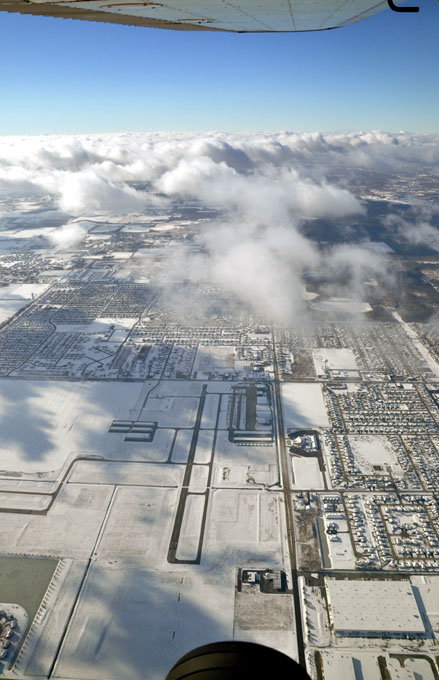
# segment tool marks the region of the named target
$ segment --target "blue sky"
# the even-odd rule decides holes
[[[0,109],[0,134],[78,133],[124,131],[187,130],[291,130],[295,131],[376,129],[439,132],[439,7],[436,0],[418,0],[422,10],[417,14],[397,14],[388,10],[368,20],[343,28],[325,32],[278,34],[231,34],[166,31],[0,13],[1,104]]]

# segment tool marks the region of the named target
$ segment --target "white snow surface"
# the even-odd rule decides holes
[[[0,470],[30,473],[58,470],[64,465],[70,454],[84,452],[106,456],[122,436],[107,433],[113,419],[128,417],[130,405],[134,404],[142,387],[139,383],[112,383],[24,380],[3,379],[0,383],[0,430],[2,434],[0,442]]]
[[[313,360],[317,375],[323,374],[326,368],[333,370],[358,370],[354,355],[351,349],[345,348],[321,348],[312,350]]]
[[[281,387],[281,392],[283,409],[284,425],[286,429],[291,428],[303,429],[310,428],[329,427],[329,422],[324,401],[321,384],[311,383],[283,383]]]
[[[18,311],[29,303],[29,301],[24,299],[13,299],[9,298],[4,300],[0,298],[0,323],[2,323],[13,317]]]
[[[173,665],[183,654],[202,644],[233,638],[234,571],[197,573],[194,568],[179,569],[165,573],[143,568],[141,564],[102,563],[93,565],[73,617],[55,672],[57,677],[87,680],[118,680],[125,678],[132,680],[162,680]]]
[[[295,488],[304,489],[324,489],[324,482],[319,467],[318,458],[308,458],[293,456],[292,459],[293,468],[295,483]]]
[[[326,312],[333,312],[345,314],[360,314],[372,311],[372,308],[369,303],[345,298],[334,297],[326,300],[311,303],[311,307],[317,311]]]

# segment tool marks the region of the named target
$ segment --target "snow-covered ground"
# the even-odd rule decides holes
[[[154,392],[148,399],[146,407],[142,411],[140,420],[148,420],[157,421],[160,427],[176,427],[174,428],[184,427],[189,428],[194,426],[198,405],[198,398],[189,397],[159,396]]]
[[[259,464],[258,466],[242,465],[214,465],[214,471],[213,478],[211,482],[211,486],[222,488],[237,488],[260,486],[260,487],[269,486],[275,484],[279,481],[279,473],[277,465],[267,465]]]
[[[0,494],[0,509],[5,510],[26,510],[31,512],[35,510],[40,511],[44,510],[49,506],[51,499],[50,495],[43,495],[28,493],[20,493],[4,492]]]
[[[355,244],[359,246],[359,247],[363,247],[365,250],[369,250],[375,253],[386,255],[390,254],[394,254],[395,252],[388,244],[382,241],[366,241]]]
[[[198,373],[198,378],[202,378],[203,374],[207,374],[216,370],[221,372],[233,370],[235,362],[235,351],[233,347],[229,346],[205,346],[199,345],[193,368],[193,373]]]
[[[399,478],[404,477],[404,472],[398,462],[396,452],[392,447],[387,437],[379,435],[372,435],[356,436],[350,435],[349,440],[350,444],[357,463],[364,474],[388,474],[388,467],[390,466],[392,470],[392,476]],[[377,466],[383,468],[378,471]]]
[[[112,496],[113,488],[108,486],[80,485],[64,485],[47,515],[9,514],[2,526],[2,539],[5,552],[26,555],[83,558],[88,558],[92,551]]]
[[[189,487],[189,491],[192,493],[204,493],[206,490],[209,472],[209,466],[205,465],[194,465],[192,469]]]
[[[326,312],[332,312],[344,314],[361,314],[372,311],[372,308],[369,303],[345,298],[334,297],[323,301],[312,302],[311,307],[317,311]]]
[[[0,300],[29,300],[42,294],[48,288],[50,284],[44,283],[21,283],[19,284],[12,284],[0,287]]]
[[[286,429],[292,428],[299,429],[329,427],[329,422],[324,401],[321,385],[312,383],[283,383],[281,387],[281,392],[283,409],[284,423]]]
[[[301,489],[324,489],[324,482],[319,467],[319,463],[317,458],[309,458],[293,456],[292,461],[294,477],[294,488]]]
[[[277,457],[274,445],[266,446],[239,446],[228,440],[228,431],[222,431],[217,433],[215,449],[215,463],[222,465],[247,465],[254,466],[260,464],[277,464]]]
[[[292,596],[287,594],[262,594],[257,586],[248,588],[235,594],[235,621],[234,632],[237,639],[244,641],[254,642],[277,649],[297,660],[297,641],[294,632],[294,606]]]
[[[71,455],[83,452],[105,456],[116,447],[122,436],[107,432],[114,418],[128,418],[130,407],[134,404],[143,385],[136,383],[115,382],[111,383],[23,380],[3,379],[0,384],[0,470],[24,473],[47,472],[60,469]]]
[[[203,430],[199,432],[196,447],[194,462],[198,464],[206,464],[211,461],[214,438],[215,433],[214,430]]]
[[[235,576],[234,570],[228,569],[218,572],[201,572],[191,567],[183,567],[166,573],[144,568],[141,563],[123,563],[117,562],[97,563],[92,566],[55,669],[54,677],[94,680],[119,680],[123,678],[133,680],[163,680],[172,666],[183,654],[200,645],[219,640],[233,639]]]
[[[181,466],[163,464],[163,465],[150,464],[143,462],[111,462],[88,460],[76,462],[69,477],[69,483],[82,484],[101,484],[110,485],[178,487],[181,482],[183,471]]]
[[[187,430],[183,429],[178,431],[174,445],[172,453],[172,463],[186,463],[188,458],[189,451],[193,434],[193,430]]]
[[[186,498],[182,523],[176,553],[176,558],[182,560],[194,560],[197,558],[203,514],[206,500],[205,496],[200,494],[189,494]]]
[[[203,551],[202,564],[216,564],[221,569],[228,564],[257,566],[261,568],[281,566],[280,517],[279,494],[275,492],[227,489],[216,489],[211,494],[208,530]]]
[[[312,350],[313,360],[316,372],[317,375],[324,374],[326,369],[335,370],[358,370],[354,355],[351,349],[345,348],[340,349],[336,348],[320,348]]]
[[[23,299],[13,299],[9,298],[4,300],[0,298],[0,324],[6,321],[15,315],[20,309],[29,304],[29,300]]]
[[[44,603],[33,623],[24,645],[21,650],[13,671],[14,676],[19,675],[48,677],[53,661],[54,651],[62,641],[62,636],[70,614],[72,605],[80,587],[81,581],[84,575],[87,561],[63,559],[59,564],[56,570]]]
[[[178,492],[177,488],[137,487],[118,487],[114,492],[110,509],[95,552],[100,560],[140,560],[144,566],[154,569],[166,569],[167,565],[166,558],[176,507]]]
[[[215,427],[216,423],[217,415],[219,404],[219,394],[208,394],[206,397],[203,412],[201,423],[201,428],[210,428]]]
[[[435,377],[439,377],[439,365],[438,363],[419,339],[415,330],[407,323],[406,323],[395,310],[392,314],[393,316],[402,326],[413,344],[422,356],[424,359],[428,367],[432,372]]]
[[[117,319],[113,317],[102,317],[86,324],[57,324],[56,329],[59,332],[98,334],[105,334],[105,340],[115,341],[113,336],[120,331],[124,331],[126,336],[128,330],[132,329],[134,325],[138,322],[138,318],[131,318]]]
[[[304,629],[307,639],[310,644],[321,646],[328,646],[330,643],[330,634],[328,616],[326,609],[326,603],[319,587],[306,586],[304,577],[300,575],[299,581],[302,604],[302,615],[304,623]]]

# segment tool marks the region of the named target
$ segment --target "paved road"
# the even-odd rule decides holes
[[[275,412],[274,417],[276,436],[276,443],[278,450],[281,469],[281,475],[285,506],[287,533],[288,546],[291,564],[294,603],[296,626],[296,630],[298,653],[298,660],[301,666],[306,668],[303,629],[297,569],[293,514],[291,490],[287,455],[287,449],[284,435],[285,431],[284,427],[280,387],[280,381],[276,355],[275,340],[275,335],[273,329],[274,381],[274,402]]]

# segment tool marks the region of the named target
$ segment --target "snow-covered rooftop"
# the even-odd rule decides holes
[[[343,580],[327,579],[327,586],[335,631],[357,632],[365,634],[370,632],[375,634],[381,632],[385,634],[394,632],[399,634],[410,633],[421,633],[425,630],[415,597],[409,581],[375,581]]]

